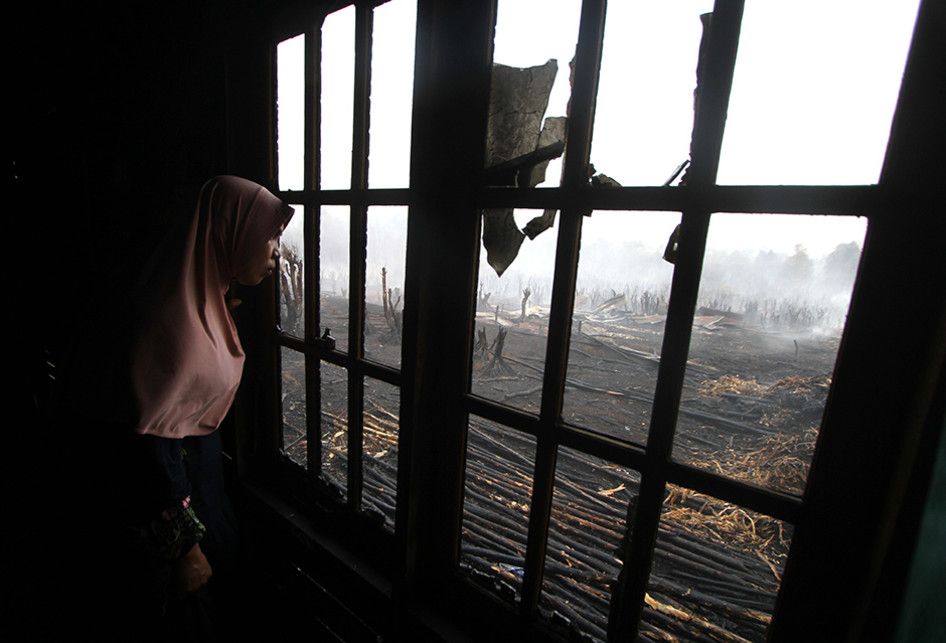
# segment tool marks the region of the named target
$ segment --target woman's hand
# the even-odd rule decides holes
[[[199,545],[195,544],[182,558],[177,561],[177,588],[182,593],[189,593],[197,590],[208,582],[212,574],[212,570]]]

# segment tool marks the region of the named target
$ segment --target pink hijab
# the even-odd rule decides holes
[[[292,216],[293,209],[260,185],[235,176],[217,176],[202,187],[195,213],[183,238],[170,239],[168,243],[184,245],[160,253],[155,264],[145,272],[157,278],[150,297],[142,310],[141,329],[133,343],[131,355],[131,381],[138,419],[135,429],[138,433],[177,438],[211,433],[217,428],[231,406],[242,375],[244,353],[224,297],[239,266],[255,256]]]

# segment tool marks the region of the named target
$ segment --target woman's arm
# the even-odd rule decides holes
[[[184,592],[194,591],[206,583],[212,574],[211,568],[198,544],[206,531],[191,506],[191,486],[186,473],[182,440],[149,435],[141,436],[148,466],[152,492],[147,501],[149,505],[149,538],[158,555],[174,564],[176,574],[177,590]]]

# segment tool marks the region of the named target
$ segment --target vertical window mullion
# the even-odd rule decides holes
[[[348,389],[348,501],[351,508],[360,509],[363,483],[363,406],[364,384],[362,364],[364,352],[365,280],[367,241],[367,206],[364,196],[368,174],[368,143],[372,29],[373,10],[368,3],[359,3],[356,7],[355,50],[355,69],[351,185],[353,197],[350,215],[349,356]]]
[[[268,80],[270,96],[269,105],[269,144],[267,148],[268,158],[267,168],[269,173],[268,178],[272,186],[279,187],[278,141],[279,137],[278,114],[278,98],[279,92],[278,75],[278,43],[272,43],[269,49],[269,65],[270,75]],[[230,128],[230,118],[227,118],[227,127]]]
[[[321,24],[315,24],[308,29],[305,36],[304,85],[305,89],[304,102],[305,106],[304,143],[304,190],[319,190],[321,185],[320,180],[321,156],[321,48]]]
[[[355,46],[355,66],[353,127],[351,187],[356,193],[367,189],[368,169],[371,65],[371,54],[373,19],[373,11],[370,5],[360,2],[356,7]]]
[[[561,413],[577,270],[578,252],[582,213],[579,209],[560,212],[559,230],[542,398],[542,402],[529,523],[528,542],[522,590],[522,612],[527,615],[535,614],[541,588],[554,484],[557,447],[556,424]],[[583,4],[576,55],[575,81],[571,99],[562,185],[577,188],[587,183],[587,165],[590,148],[598,75],[600,66],[606,2],[602,0],[586,0]]]
[[[307,203],[304,212],[303,240],[304,302],[304,337],[305,341],[306,433],[307,470],[310,476],[317,478],[321,471],[322,458],[321,439],[321,375],[318,339],[320,335],[319,278],[320,252],[320,209],[318,205]],[[318,191],[320,184],[320,133],[321,111],[320,104],[321,84],[319,71],[321,55],[321,25],[314,25],[307,30],[305,37],[304,82],[304,189]]]
[[[679,252],[674,271],[651,422],[646,451],[648,464],[643,472],[639,497],[629,508],[630,543],[612,603],[609,636],[610,640],[633,640],[641,617],[666,484],[666,465],[670,457],[683,383],[710,216],[709,209],[684,210],[680,229]],[[715,182],[737,50],[744,0],[716,0],[706,46],[691,148],[691,165],[687,184],[697,191],[713,186]]]
[[[269,103],[269,123],[268,168],[270,185],[278,187],[279,168],[277,143],[278,139],[278,43],[272,43],[269,49],[269,68],[270,72],[269,83],[270,98]],[[276,368],[270,389],[273,395],[270,417],[273,421],[273,430],[265,433],[265,440],[260,446],[266,458],[274,458],[283,444],[283,413],[280,401],[282,394],[282,351],[278,342],[273,342],[273,362]],[[273,329],[273,336],[278,333],[280,297],[280,281],[277,277],[272,290],[272,303],[277,322],[277,328]],[[227,126],[229,131],[231,119],[227,117]],[[226,137],[230,139],[230,132]]]

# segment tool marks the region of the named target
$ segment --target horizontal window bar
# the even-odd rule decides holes
[[[276,344],[287,347],[301,352],[310,354],[328,362],[345,367],[349,366],[350,359],[347,353],[332,349],[328,349],[320,344],[307,345],[305,341],[287,333],[283,332],[276,332]]]
[[[880,207],[882,189],[878,186],[718,186],[703,188],[676,186],[662,187],[571,188],[486,188],[479,193],[476,203],[482,208],[512,207],[519,208],[599,210],[653,210],[678,211],[693,209],[711,212],[723,211],[730,212],[872,216]]]
[[[401,372],[397,369],[368,360],[361,361],[361,370],[364,375],[374,378],[395,386],[401,386]]]
[[[802,500],[790,495],[763,489],[737,480],[726,478],[676,462],[670,462],[665,465],[666,481],[719,499],[793,524],[797,523],[803,508]]]
[[[642,471],[648,466],[644,449],[643,447],[627,443],[620,440],[584,429],[568,425],[562,424],[558,426],[558,440],[559,444],[572,448],[587,454],[595,456],[638,471]]]
[[[654,210],[677,211],[693,209],[715,212],[766,213],[822,215],[875,216],[881,203],[891,200],[883,196],[885,189],[876,185],[859,186],[716,186],[704,188],[681,186],[646,186],[603,188],[513,188],[491,187],[482,189],[475,198],[479,208],[513,207],[517,208],[605,210]],[[279,191],[279,196],[288,202],[313,207],[321,205],[409,205],[418,193],[407,188],[389,189],[305,191]]]
[[[522,431],[534,436],[538,435],[539,427],[539,419],[535,416],[494,402],[469,393],[466,397],[468,404],[468,411],[484,418]]]
[[[792,523],[797,523],[803,506],[799,498],[790,495],[763,489],[737,480],[726,478],[676,462],[662,463],[648,459],[643,448],[580,428],[560,423],[557,427],[557,443],[638,471],[653,473],[670,483],[712,496],[727,502]],[[536,436],[539,429],[539,419],[527,413],[507,407],[474,395],[467,394],[468,412]]]
[[[392,188],[388,189],[300,191],[280,191],[276,194],[282,199],[290,203],[315,207],[322,205],[409,205],[411,191],[407,188]]]
[[[323,360],[341,367],[350,368],[352,361],[347,353],[332,349],[328,349],[320,345],[316,345],[313,350],[318,351],[319,357]]]
[[[305,341],[287,333],[283,332],[276,332],[276,342],[278,345],[287,347],[303,353],[305,353],[306,349]]]
[[[870,216],[879,209],[882,191],[879,186],[764,186],[717,186],[708,190],[705,199],[696,202],[702,209],[712,212],[743,212],[748,213],[769,212],[791,214],[808,214]]]
[[[573,448],[583,452],[636,470],[653,472],[673,484],[685,487],[784,521],[796,523],[802,508],[801,499],[790,495],[771,491],[674,462],[664,464],[649,462],[642,447],[624,443],[613,438],[572,426],[562,425],[559,429],[559,444]],[[662,477],[658,469],[663,469]]]
[[[325,348],[318,344],[307,347],[306,342],[285,332],[281,332],[276,335],[276,344],[304,353],[310,352],[325,361],[342,367],[351,368],[355,365],[346,352]],[[401,386],[401,374],[399,370],[368,360],[359,360],[361,374],[374,378],[396,386]]]

